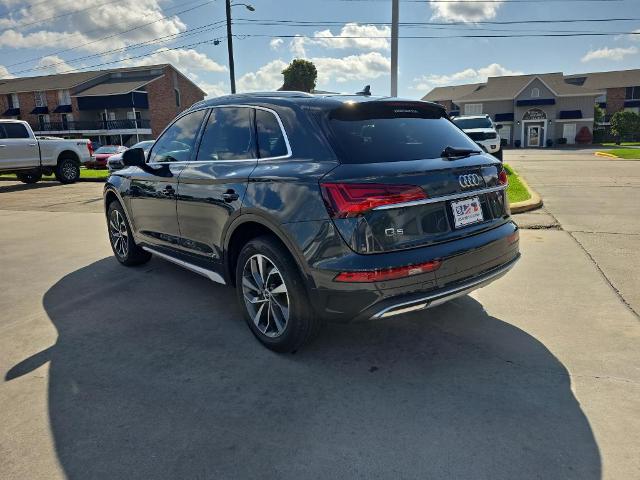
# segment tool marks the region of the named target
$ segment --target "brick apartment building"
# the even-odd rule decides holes
[[[640,69],[620,71],[598,72],[570,75],[555,73],[491,77],[484,83],[433,88],[422,100],[434,101],[443,105],[451,115],[489,114],[496,124],[501,125],[500,136],[506,144],[514,144],[526,147],[545,147],[548,140],[556,144],[561,138],[569,144],[575,143],[577,135],[586,129],[589,135],[593,134],[594,127],[606,127],[612,114],[622,110],[640,111]],[[605,122],[595,126],[594,107],[596,103],[605,110]]]
[[[28,121],[37,135],[51,135],[72,138],[89,138],[102,144],[119,144],[130,145],[140,140],[155,138],[177,114],[204,98],[205,92],[170,64],[146,66],[8,79],[0,79],[0,118],[14,118]]]

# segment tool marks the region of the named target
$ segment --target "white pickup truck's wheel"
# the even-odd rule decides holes
[[[78,163],[75,159],[69,157],[65,157],[60,159],[56,168],[55,173],[56,179],[60,182],[64,184],[68,184],[76,182],[80,176],[80,171]]]

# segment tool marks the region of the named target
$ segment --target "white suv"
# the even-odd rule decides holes
[[[494,124],[489,115],[483,115],[453,117],[452,121],[470,137],[474,141],[483,147],[486,151],[502,161],[501,139]]]

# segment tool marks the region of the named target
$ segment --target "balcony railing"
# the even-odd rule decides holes
[[[44,122],[34,127],[34,131],[71,131],[94,130],[125,130],[146,129],[150,129],[150,120],[144,119],[136,120],[119,120],[97,121],[81,121],[59,122]]]

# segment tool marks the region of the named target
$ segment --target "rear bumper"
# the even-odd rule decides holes
[[[376,304],[376,308],[381,308],[377,312],[369,316],[369,312],[364,312],[361,316],[365,318],[380,319],[434,307],[464,295],[472,291],[485,286],[503,276],[513,267],[520,258],[520,253],[517,257],[507,263],[475,277],[470,278],[449,287],[437,290],[427,295],[412,295],[412,299],[407,298],[391,299],[384,303],[389,305]]]
[[[384,318],[399,314],[434,306],[483,286],[504,275],[519,259],[518,226],[509,221],[491,230],[448,242],[420,248],[382,254],[366,255],[355,254],[336,258],[328,269],[314,269],[311,273],[315,284],[311,294],[315,309],[327,320],[341,322]],[[369,270],[394,266],[411,265],[438,259],[442,262],[439,270],[391,281],[368,283],[344,283],[333,281],[339,271]]]

